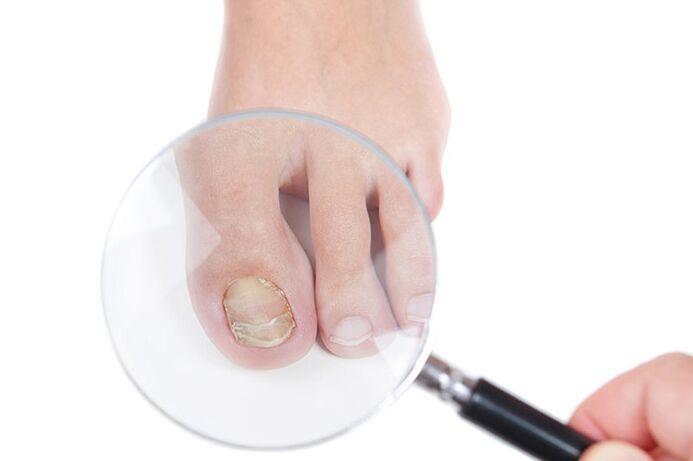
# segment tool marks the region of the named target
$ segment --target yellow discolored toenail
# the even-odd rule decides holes
[[[295,327],[295,323],[289,302],[284,292],[275,284],[267,279],[255,277],[245,277],[236,280],[228,287],[224,295],[223,304],[230,329],[236,341],[241,345],[265,348],[275,347],[283,343],[290,337]]]

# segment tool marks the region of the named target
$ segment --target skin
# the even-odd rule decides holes
[[[321,114],[360,131],[383,147],[407,173],[432,216],[437,215],[442,204],[442,185],[440,165],[449,127],[449,105],[425,32],[417,2],[409,0],[354,0],[347,2],[336,0],[227,0],[223,36],[210,106],[210,116],[251,108],[281,107]]]
[[[232,361],[250,368],[275,368],[300,360],[318,338],[329,351],[342,357],[360,357],[375,353],[383,344],[376,340],[398,328],[417,336],[422,325],[407,314],[409,299],[433,292],[433,260],[424,220],[413,198],[378,158],[344,137],[297,122],[250,121],[206,133],[175,152],[185,196],[188,222],[188,285],[195,311],[212,342]],[[413,184],[431,219],[439,213],[443,197],[440,167],[449,125],[449,107],[421,21],[417,1],[401,0],[229,0],[225,2],[224,28],[209,110],[210,117],[246,109],[284,108],[320,114],[361,132],[384,148]],[[240,346],[231,334],[222,303],[225,290],[235,279],[258,276],[274,282],[286,295],[296,326],[288,340],[274,348]],[[314,267],[281,213],[278,191],[309,200],[315,261]],[[374,337],[357,345],[337,341],[340,321],[355,317],[367,318]],[[378,216],[385,252],[385,281],[380,284],[371,261],[371,227],[369,212]]]
[[[619,376],[608,383],[583,402],[576,411],[570,424],[587,435],[601,442],[589,449],[582,457],[581,461],[615,461],[619,460],[646,461],[650,460],[673,461],[693,461],[693,357],[682,353],[671,353],[659,357]]]

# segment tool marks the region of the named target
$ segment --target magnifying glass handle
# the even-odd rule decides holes
[[[577,461],[581,455],[594,441],[564,424],[527,404],[491,383],[483,379],[473,379],[431,355],[417,380],[424,386],[435,391],[445,400],[454,402],[459,408],[460,416],[483,428],[540,460],[563,461]]]

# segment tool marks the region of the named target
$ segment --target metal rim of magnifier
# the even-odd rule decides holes
[[[108,319],[107,302],[104,296],[103,284],[106,255],[114,224],[125,199],[144,174],[164,155],[184,140],[222,125],[239,121],[258,119],[287,119],[301,121],[324,127],[355,141],[377,156],[400,180],[414,198],[420,214],[425,219],[433,260],[434,286],[434,300],[437,281],[437,256],[435,242],[427,212],[419,196],[402,170],[383,149],[364,135],[353,129],[319,115],[307,112],[284,109],[255,109],[239,111],[212,118],[183,133],[168,144],[149,160],[132,181],[119,201],[110,223],[102,253],[101,274],[101,300],[104,317],[112,348],[121,367],[130,381],[142,396],[161,414],[189,432],[210,441],[229,447],[266,451],[273,451],[302,448],[319,444],[340,436],[357,427],[394,402],[414,381],[424,366],[432,350],[432,344],[435,331],[432,315],[427,325],[426,334],[419,354],[403,381],[367,414],[345,427],[329,435],[309,441],[295,444],[266,447],[247,445],[217,438],[191,428],[171,415],[144,392],[128,369],[119,352]]]

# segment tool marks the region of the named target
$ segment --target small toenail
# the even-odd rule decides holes
[[[295,327],[295,324],[290,305],[283,291],[275,283],[263,278],[245,277],[236,280],[228,287],[224,295],[223,303],[228,323],[232,333],[237,342],[242,345],[266,348],[278,346],[288,339]]]
[[[422,336],[424,329],[424,323],[420,322],[411,322],[401,328],[403,332],[409,336],[418,337]]]
[[[330,340],[333,343],[345,346],[355,346],[360,344],[372,337],[372,327],[370,322],[367,318],[360,316],[350,316],[342,319],[332,330]]]
[[[420,322],[422,323],[428,321],[431,315],[433,303],[433,293],[427,293],[412,297],[407,304],[407,320],[414,322]]]

